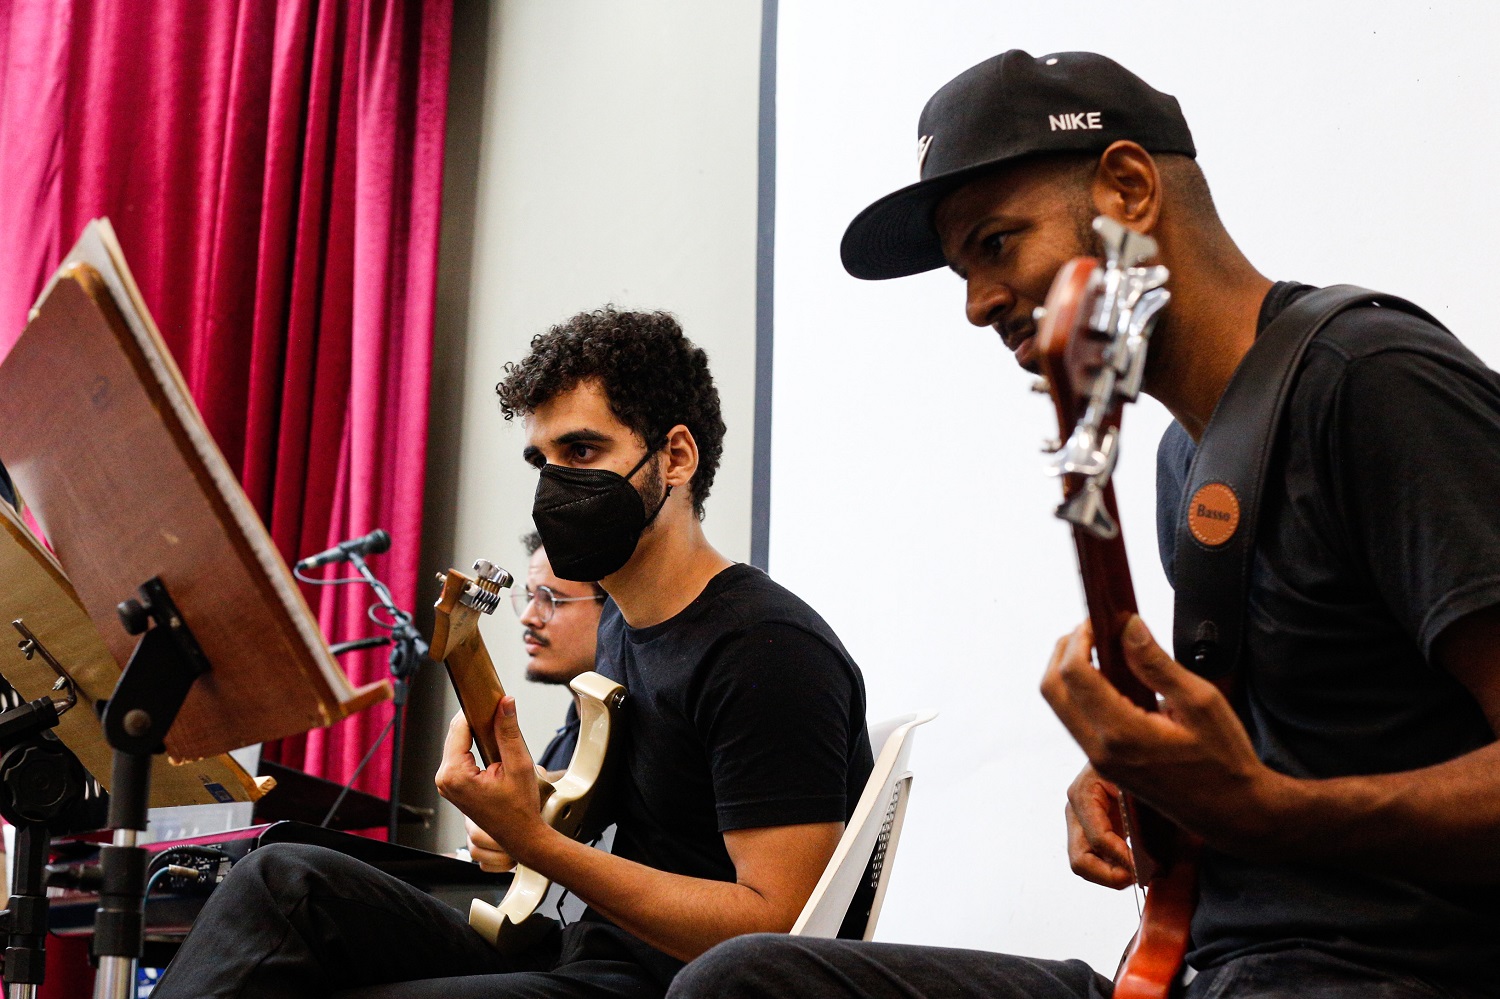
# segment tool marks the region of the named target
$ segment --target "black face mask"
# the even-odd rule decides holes
[[[629,561],[646,526],[654,520],[670,494],[669,486],[656,510],[648,516],[643,498],[629,480],[659,449],[654,447],[624,476],[606,469],[568,467],[548,463],[542,468],[533,506],[533,519],[554,574],[562,579],[579,582],[596,582],[616,572]]]

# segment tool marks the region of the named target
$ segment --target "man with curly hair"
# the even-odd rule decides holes
[[[494,722],[502,760],[482,770],[471,755],[472,735],[461,714],[453,720],[436,780],[441,793],[510,856],[573,892],[591,907],[580,921],[551,930],[521,953],[502,954],[469,928],[462,914],[394,878],[334,852],[303,846],[261,848],[237,865],[210,900],[159,987],[158,997],[362,997],[661,996],[685,961],[738,934],[789,931],[826,866],[872,768],[862,677],[834,633],[811,608],[753,567],[729,561],[709,544],[700,524],[726,432],[706,358],[669,315],[605,309],[577,315],[533,339],[529,356],[508,368],[498,388],[502,411],[526,426],[525,460],[539,472],[533,517],[557,577],[600,584],[608,594],[598,635],[598,670],[626,685],[618,774],[607,817],[617,824],[612,855],[566,838],[541,821],[534,763],[518,727],[514,699],[505,698]]]

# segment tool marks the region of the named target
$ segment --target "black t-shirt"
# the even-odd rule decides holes
[[[1442,329],[1395,310],[1365,307],[1341,313],[1315,337],[1303,360],[1266,482],[1246,620],[1246,664],[1236,707],[1262,760],[1280,772],[1304,779],[1407,771],[1447,761],[1495,739],[1473,696],[1431,660],[1434,640],[1455,620],[1500,601],[1500,377]],[[1398,968],[1438,980],[1489,980],[1500,965],[1500,897],[1490,889],[1412,884],[1380,872],[1251,862],[1208,851],[1203,866],[1189,962],[1200,969],[1249,952],[1308,946],[1374,966]],[[1158,540],[1169,580],[1193,441],[1175,422],[1163,437],[1158,453]],[[1278,282],[1262,304],[1259,330],[1309,287]]]
[[[735,870],[723,842],[724,832],[757,827],[848,821],[873,765],[865,718],[865,697],[861,673],[828,625],[802,601],[753,566],[736,564],[717,574],[693,602],[669,620],[647,628],[630,628],[612,600],[605,603],[600,623],[596,670],[626,686],[621,765],[606,818],[618,824],[612,853],[663,871],[712,880],[735,881]],[[668,976],[682,964],[629,938],[638,959]]]
[[[549,771],[559,771],[567,769],[571,761],[581,729],[581,723],[576,707],[576,702],[570,702],[563,725],[557,729],[549,743],[535,759],[535,764]]]

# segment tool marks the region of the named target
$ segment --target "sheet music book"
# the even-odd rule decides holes
[[[0,454],[109,652],[123,666],[137,643],[118,621],[116,605],[152,576],[161,578],[213,668],[196,681],[166,740],[168,753],[176,761],[196,761],[253,743],[293,735],[334,722],[392,695],[385,679],[356,689],[337,665],[289,570],[207,430],[177,367],[153,323],[107,219],[91,222],[34,307],[26,330],[0,366]]]

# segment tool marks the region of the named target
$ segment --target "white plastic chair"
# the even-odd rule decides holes
[[[906,811],[913,775],[908,766],[913,730],[937,716],[934,711],[891,718],[870,727],[870,742],[875,751],[874,767],[832,858],[791,931],[791,935],[868,940],[873,937]]]

